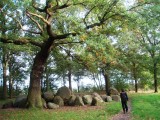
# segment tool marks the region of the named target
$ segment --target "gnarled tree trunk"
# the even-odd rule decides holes
[[[53,41],[49,38],[47,42],[43,46],[36,56],[34,60],[33,67],[32,65],[32,70],[30,76],[30,85],[28,94],[27,105],[30,108],[42,108],[41,91],[41,80],[43,73],[46,61],[47,61],[49,54],[51,50]]]

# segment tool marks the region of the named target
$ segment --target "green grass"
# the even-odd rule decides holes
[[[110,103],[105,103],[101,105],[103,107],[91,107],[85,108],[87,107],[82,107],[76,108],[78,107],[72,107],[68,109],[67,108],[63,109],[62,108],[54,110],[47,110],[45,109],[41,110],[37,110],[19,109],[6,109],[0,110],[0,119],[3,120],[107,120],[113,115],[118,113],[121,109],[121,107],[120,102],[108,102]]]
[[[152,93],[154,94],[135,94],[131,96],[132,101],[131,105],[132,103],[132,112],[133,120],[160,120],[160,95],[158,94]]]

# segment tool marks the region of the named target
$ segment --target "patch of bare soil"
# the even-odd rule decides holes
[[[87,110],[99,110],[103,108],[102,106],[90,106],[84,105],[86,106],[62,106],[56,109],[42,109],[45,111],[51,112],[49,111],[53,112],[54,111],[59,112],[72,111]],[[28,109],[16,108],[8,108],[6,109],[0,109],[0,118],[2,116],[1,113],[1,111],[6,111],[10,112],[17,111],[23,111],[24,109],[24,111]]]
[[[74,111],[85,110],[83,111],[88,110],[97,110],[102,109],[102,106],[90,106],[84,105],[86,106],[64,106],[57,109],[43,109],[46,111],[57,111],[57,112],[61,111],[65,112],[66,111]]]
[[[129,108],[127,113],[124,114],[122,109],[122,111],[121,111],[110,119],[113,120],[131,120],[131,104],[129,100],[128,102],[128,108]]]

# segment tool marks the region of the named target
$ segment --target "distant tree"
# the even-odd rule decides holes
[[[124,73],[117,70],[111,72],[114,72],[110,74],[113,74],[113,76],[111,76],[111,85],[115,87],[118,91],[121,91],[122,88],[128,90],[130,90],[129,85],[130,85],[129,76],[128,78],[127,74]]]
[[[139,31],[137,31],[137,39],[141,42],[141,46],[143,46],[146,50],[147,53],[148,51],[148,55],[149,55],[152,62],[151,65],[151,70],[154,75],[154,92],[158,92],[158,80],[157,75],[158,69],[158,65],[160,58],[160,37],[159,25],[160,27],[159,20],[160,16],[156,14],[160,13],[159,12],[159,8],[158,3],[160,3],[160,1],[150,1],[150,4],[148,4],[142,7],[141,11],[138,11],[140,20],[139,21]]]
[[[13,52],[15,53],[10,52],[8,65],[9,69],[8,68],[9,73],[8,77],[9,81],[9,97],[12,98],[13,96],[13,92],[14,88],[13,90],[14,86],[13,86],[16,82],[17,86],[19,82],[20,83],[21,87],[22,85],[23,87],[28,74],[27,73],[26,62],[28,62],[24,60],[24,62],[22,62],[23,56],[22,58],[23,53]]]
[[[8,93],[7,89],[8,91],[7,82],[7,73],[8,65],[9,57],[8,59],[9,53],[8,54],[7,49],[4,47],[3,46],[2,52],[3,56],[2,54],[2,62],[3,76],[3,97],[1,98],[6,99],[7,99],[7,91]]]

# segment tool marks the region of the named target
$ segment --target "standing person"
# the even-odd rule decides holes
[[[126,92],[125,93],[124,89],[121,89],[120,98],[121,98],[121,102],[123,110],[124,113],[128,112],[128,105],[127,107],[128,96]]]

